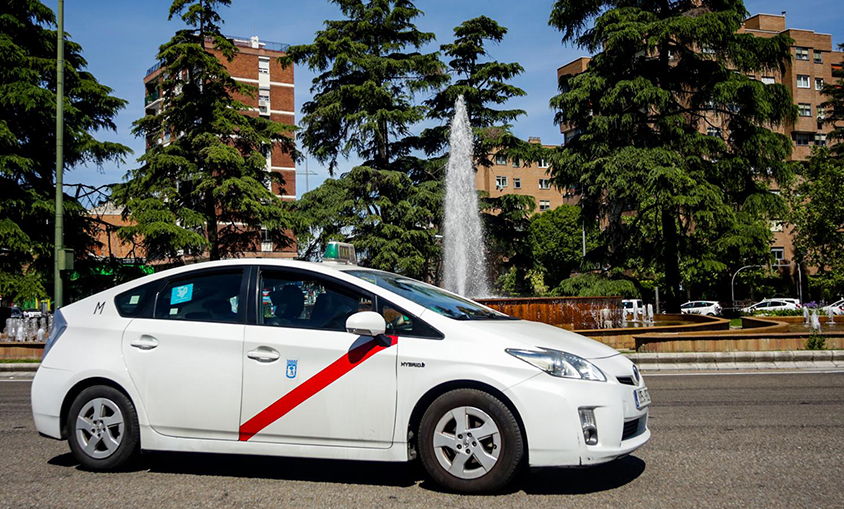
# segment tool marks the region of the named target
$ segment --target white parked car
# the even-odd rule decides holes
[[[644,309],[645,305],[641,299],[623,299],[622,302],[623,309],[629,312],[633,310],[634,308],[640,310]]]
[[[844,315],[844,299],[841,299],[828,305],[823,307],[819,308],[819,313],[826,315],[828,313],[828,309],[832,309],[833,314],[838,315]]]
[[[767,299],[747,307],[741,309],[741,312],[748,314],[761,313],[778,310],[795,310],[800,309],[799,303],[792,302],[797,299]]]
[[[49,437],[68,440],[71,451],[85,469],[114,470],[142,450],[183,451],[406,462],[418,456],[433,480],[450,489],[465,492],[495,491],[508,483],[521,467],[587,466],[603,463],[629,454],[648,442],[648,389],[634,363],[608,346],[550,325],[515,319],[441,289],[402,276],[353,266],[264,259],[210,262],[167,270],[111,289],[59,309],[32,387],[32,408],[38,432]]]
[[[716,301],[691,301],[681,305],[681,313],[686,314],[697,314],[711,316],[721,315],[722,309],[721,305]]]

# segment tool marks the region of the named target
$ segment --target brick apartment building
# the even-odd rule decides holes
[[[536,200],[536,211],[543,211],[556,208],[563,204],[576,204],[578,200],[574,194],[567,191],[562,191],[552,186],[548,172],[549,166],[544,160],[536,163],[529,163],[515,159],[510,159],[495,153],[492,157],[492,165],[488,167],[478,166],[475,178],[476,189],[486,191],[490,197],[495,198],[507,194],[524,195],[533,196]],[[537,137],[531,137],[528,142],[532,143],[541,144],[541,139]],[[546,148],[555,148],[555,145],[542,145]]]
[[[257,88],[257,94],[253,97],[243,95],[234,97],[250,109],[243,114],[254,116],[264,116],[273,121],[291,125],[295,124],[294,87],[294,76],[293,67],[283,68],[276,60],[286,52],[288,45],[264,41],[255,36],[247,38],[229,36],[237,47],[239,53],[229,62],[213,49],[208,50],[222,61],[235,81],[248,84]],[[284,188],[273,182],[273,191],[281,200],[294,200],[296,196],[296,173],[295,162],[289,153],[284,152],[278,143],[264,152],[267,160],[267,170],[281,173],[284,180]],[[145,113],[153,115],[160,113],[163,103],[159,83],[163,70],[159,63],[147,70],[143,80],[145,91]],[[298,255],[295,244],[283,248],[273,244],[265,234],[264,241],[252,252],[240,253],[243,257],[292,258]],[[147,148],[154,143],[165,144],[170,142],[170,134],[165,134],[159,139],[146,139]]]
[[[794,41],[792,48],[792,61],[784,73],[774,72],[752,77],[766,83],[782,83],[789,88],[799,112],[798,121],[778,127],[777,131],[791,137],[794,147],[789,161],[804,161],[811,153],[812,145],[825,145],[828,132],[832,130],[831,126],[820,124],[825,112],[820,106],[826,99],[821,93],[824,83],[830,83],[840,75],[843,53],[833,50],[831,35],[818,33],[810,30],[786,28],[786,20],[785,13],[781,15],[757,14],[747,19],[739,32],[751,34],[758,37],[772,37],[783,32]],[[790,264],[795,254],[791,229],[780,222],[772,222],[771,227],[774,236],[770,250],[780,264]],[[557,78],[566,75],[575,75],[587,70],[590,57],[581,57],[557,69]],[[560,125],[564,145],[575,133],[571,126]],[[711,126],[706,128],[708,134],[721,135],[717,128]]]

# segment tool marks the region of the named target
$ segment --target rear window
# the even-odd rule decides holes
[[[159,280],[131,289],[116,296],[114,300],[116,309],[122,317],[137,318],[148,318],[152,316],[152,304],[155,293],[162,281]]]

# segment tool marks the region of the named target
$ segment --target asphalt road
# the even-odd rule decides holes
[[[440,492],[426,477],[418,465],[323,461],[194,454],[148,454],[130,471],[106,474],[80,471],[65,443],[41,438],[35,432],[29,408],[29,382],[0,382],[0,507],[148,507],[157,509],[169,507],[477,507],[481,508],[550,507],[842,507],[844,499],[844,373],[654,376],[647,379],[654,400],[650,423],[653,434],[651,442],[632,456],[596,468],[540,470],[524,475],[509,492],[494,496],[462,496]]]

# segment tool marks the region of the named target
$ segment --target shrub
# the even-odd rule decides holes
[[[754,316],[803,316],[803,309],[796,309],[792,310],[788,309],[786,310],[776,310],[754,313]]]
[[[628,298],[640,298],[640,293],[633,283],[628,280],[616,279],[610,279],[604,276],[586,273],[575,276],[564,280],[552,291],[552,295],[557,296],[575,296],[584,297],[607,296],[620,296]]]
[[[812,333],[806,341],[805,344],[805,350],[825,350],[825,338],[823,335],[816,333]]]

